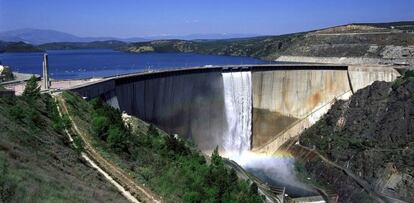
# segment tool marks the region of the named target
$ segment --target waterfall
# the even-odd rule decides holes
[[[238,72],[234,72],[222,73],[223,78],[225,106],[227,125],[227,130],[224,136],[224,141],[223,146],[225,156],[239,156],[241,153],[250,149],[251,138],[252,112],[252,97],[251,76],[251,72],[246,72],[240,71]]]

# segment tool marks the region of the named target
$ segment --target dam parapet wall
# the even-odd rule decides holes
[[[382,66],[355,66],[307,64],[271,64],[267,65],[240,65],[219,67],[180,69],[165,71],[140,73],[108,78],[102,81],[70,89],[84,97],[91,98],[100,97],[116,108],[154,124],[171,134],[177,134],[193,140],[201,150],[208,153],[218,146],[222,150],[229,149],[229,142],[237,142],[240,148],[246,148],[265,153],[273,153],[286,141],[300,134],[304,129],[309,127],[325,114],[336,99],[347,99],[355,92],[377,80],[388,81],[394,80],[399,74],[394,68]],[[246,143],[245,138],[250,139],[250,143]]]

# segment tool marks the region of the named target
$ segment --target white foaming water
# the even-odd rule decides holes
[[[224,141],[223,145],[224,155],[230,158],[234,156],[239,156],[241,153],[250,149],[251,139],[252,99],[251,72],[241,72],[236,72],[222,73],[223,78],[224,90],[225,108],[227,120],[227,131],[224,136]]]
[[[267,156],[250,152],[251,145],[252,127],[252,91],[251,72],[230,72],[228,73],[222,73],[223,79],[226,118],[227,122],[227,130],[224,135],[221,155],[235,161],[244,168],[251,171],[255,171],[263,176],[264,176],[285,186],[291,185],[300,190],[309,191],[309,188],[304,184],[297,180],[294,170],[294,158],[286,156]]]

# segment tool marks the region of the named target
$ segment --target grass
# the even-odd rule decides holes
[[[9,188],[13,188],[10,196],[0,202],[91,202],[110,201],[123,202],[126,200],[122,196],[93,169],[84,164],[75,150],[71,148],[65,134],[61,133],[66,122],[59,118],[55,104],[50,95],[43,94],[40,98],[28,101],[28,99],[23,97],[10,97],[0,98],[0,191]],[[7,180],[7,185],[11,185],[6,187],[1,184],[1,180]],[[7,173],[4,173],[4,164],[7,164]]]

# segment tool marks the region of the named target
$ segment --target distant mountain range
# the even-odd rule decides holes
[[[349,24],[304,32],[273,36],[267,36],[245,37],[245,35],[227,35],[223,34],[213,35],[198,35],[178,36],[166,35],[157,37],[121,39],[113,38],[83,38],[68,34],[54,31],[34,30],[12,31],[0,34],[0,52],[21,52],[70,49],[110,49],[134,53],[154,52],[158,53],[177,52],[217,55],[248,56],[266,60],[299,61],[309,62],[306,60],[325,62],[323,57],[339,58],[369,58],[371,63],[414,64],[414,21],[406,21],[404,22],[374,23],[367,23]],[[10,42],[11,40],[24,42]]]
[[[81,37],[71,34],[54,30],[33,29],[27,28],[26,29],[22,29],[0,32],[0,41],[13,42],[18,42],[20,41],[36,45],[48,43],[61,42],[86,42],[105,41],[114,40],[126,42],[139,42],[155,40],[166,39],[180,39],[184,40],[205,39],[219,39],[240,38],[258,36],[254,34],[204,34],[178,35],[164,35],[144,37],[123,38],[107,37]]]

